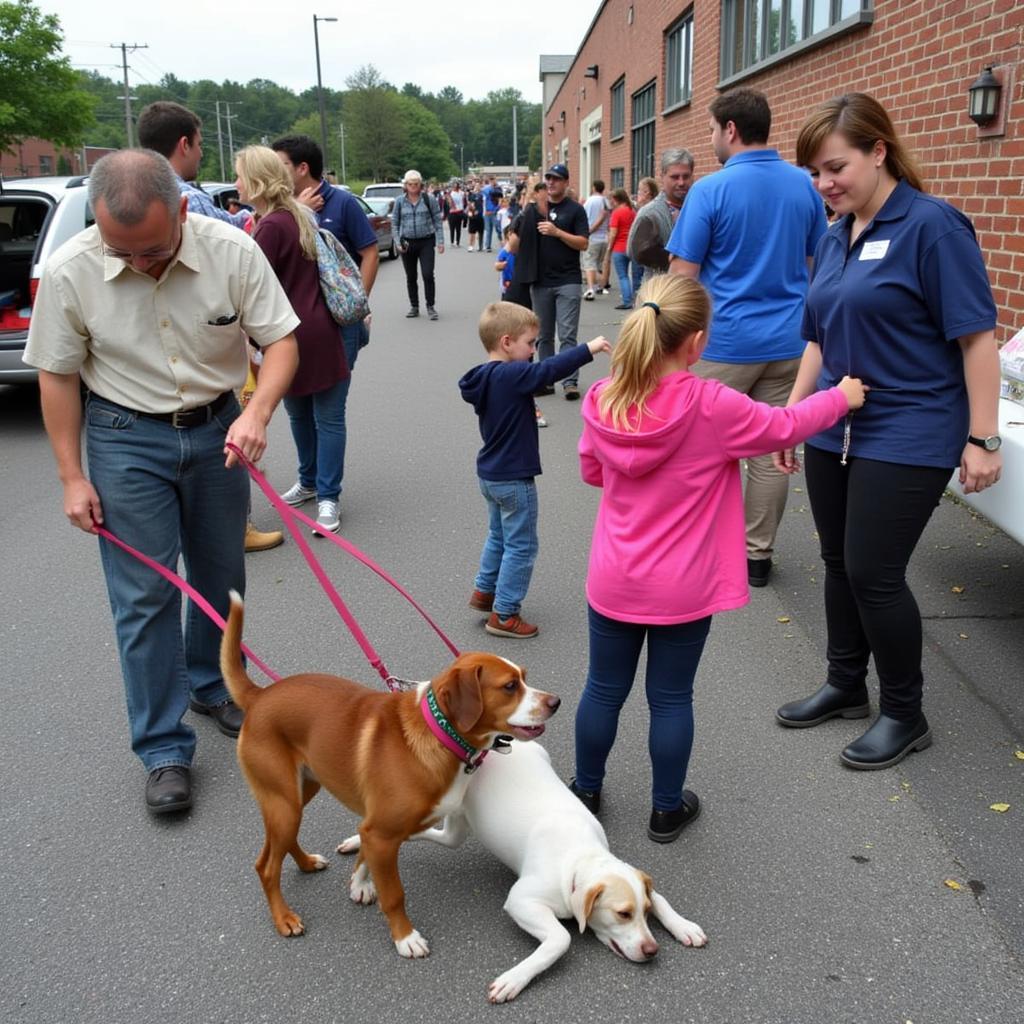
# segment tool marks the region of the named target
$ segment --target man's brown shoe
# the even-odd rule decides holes
[[[264,532],[257,529],[251,521],[247,523],[245,537],[245,553],[268,550],[276,547],[283,543],[284,537],[282,531],[270,531]]]
[[[492,612],[485,625],[485,630],[493,635],[522,639],[535,638],[539,631],[537,626],[525,622],[517,613],[504,619],[498,617],[498,612]]]
[[[468,603],[471,608],[481,611],[490,613],[493,609],[494,593],[485,593],[478,590],[474,589]]]

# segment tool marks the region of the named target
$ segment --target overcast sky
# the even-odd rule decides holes
[[[530,103],[542,100],[537,68],[539,54],[576,53],[600,0],[514,0],[510,3],[392,0],[377,3],[349,0],[321,0],[315,6],[278,0],[219,1],[181,0],[143,5],[114,0],[90,0],[78,3],[35,0],[42,11],[59,15],[65,38],[65,50],[73,65],[91,67],[110,78],[120,79],[121,52],[108,44],[149,44],[128,56],[130,83],[157,83],[168,71],[183,79],[235,80],[243,83],[262,77],[298,92],[317,83],[312,15],[336,16],[338,23],[318,23],[323,85],[342,90],[346,77],[363,64],[373,64],[399,89],[408,80],[433,93],[451,83],[468,99],[484,98],[493,89],[515,86]]]

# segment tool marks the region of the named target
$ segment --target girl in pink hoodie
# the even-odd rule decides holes
[[[576,714],[576,776],[570,787],[596,814],[608,755],[614,741],[620,711],[632,686],[641,649],[647,641],[646,692],[651,715],[649,741],[653,780],[649,838],[670,843],[700,811],[697,795],[683,788],[693,737],[692,685],[714,613],[744,606],[748,601],[744,516],[738,460],[794,446],[864,404],[865,387],[851,377],[790,407],[778,408],[760,403],[713,380],[697,378],[688,371],[702,351],[711,309],[707,294],[697,282],[676,275],[660,275],[643,284],[637,309],[626,319],[612,358],[612,375],[590,388],[583,406],[584,430],[579,444],[582,478],[603,490],[592,539],[587,582],[590,647],[587,683]]]

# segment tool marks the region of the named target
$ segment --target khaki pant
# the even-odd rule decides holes
[[[788,491],[788,477],[775,469],[770,454],[748,459],[744,493],[747,553],[749,559],[763,559],[772,556],[777,531],[785,508]],[[785,405],[795,381],[800,362],[799,358],[762,363],[728,363],[700,360],[691,367],[693,374],[706,379],[714,379],[761,402],[780,407]]]

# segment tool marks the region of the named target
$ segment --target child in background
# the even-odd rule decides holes
[[[612,361],[612,376],[591,387],[583,404],[584,429],[579,445],[582,480],[602,489],[592,540],[586,588],[590,634],[589,673],[576,715],[576,775],[569,787],[596,814],[607,760],[615,738],[619,714],[633,684],[641,648],[647,643],[646,693],[650,711],[649,746],[653,778],[649,839],[670,843],[700,811],[699,798],[684,786],[693,737],[693,683],[713,615],[748,603],[743,500],[738,460],[791,447],[830,426],[864,404],[865,386],[850,377],[787,408],[769,407],[715,381],[695,377],[688,368],[700,358],[711,310],[707,292],[693,279],[668,274],[655,276],[640,289],[639,307],[626,318]]]
[[[493,635],[523,639],[536,637],[539,627],[524,621],[519,612],[530,582],[538,548],[536,476],[541,473],[539,444],[533,397],[540,386],[553,383],[591,361],[598,352],[610,352],[610,344],[603,336],[574,347],[538,363],[532,363],[540,321],[532,311],[514,303],[500,302],[487,305],[480,318],[479,333],[489,360],[471,370],[458,382],[463,398],[475,407],[483,443],[476,460],[480,489],[488,507],[489,528],[469,606],[490,615],[484,628]]]
[[[500,299],[505,298],[511,284],[516,258],[514,253],[509,250],[508,243],[511,228],[507,224],[502,232],[503,243],[497,255],[497,259],[494,266],[496,271],[500,272]]]

